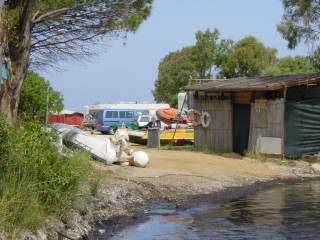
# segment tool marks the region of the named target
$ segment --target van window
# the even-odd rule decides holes
[[[134,111],[120,111],[120,118],[130,118],[131,119],[134,115]]]
[[[106,118],[118,118],[118,111],[106,111]]]

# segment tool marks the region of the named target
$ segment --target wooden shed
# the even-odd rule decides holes
[[[242,153],[247,150],[273,154],[279,154],[294,158],[306,154],[312,154],[320,152],[320,72],[311,74],[306,74],[264,77],[248,77],[214,80],[208,83],[186,86],[182,88],[187,91],[193,96],[196,122],[194,144],[197,149],[207,149],[215,151],[231,151]],[[211,117],[210,123],[204,127],[197,118],[208,121]],[[202,118],[207,114],[210,118]]]

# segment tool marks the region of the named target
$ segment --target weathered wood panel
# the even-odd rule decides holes
[[[261,107],[261,102],[256,101],[256,102],[251,104],[250,130],[249,137],[248,149],[252,151],[255,150],[256,143],[259,137],[272,137],[283,138],[284,134],[284,113],[285,105],[283,99],[279,99],[275,100],[268,100],[266,103],[266,114],[261,114],[261,110],[263,113],[263,107]],[[266,122],[266,126],[262,127],[261,122]],[[265,117],[267,119],[261,119]]]
[[[234,103],[239,104],[250,104],[252,99],[253,92],[234,92]]]
[[[203,128],[201,125],[195,128],[195,133],[194,144],[195,148],[203,150],[204,149],[215,151],[232,151],[232,105],[230,99],[226,100],[203,100],[199,99],[194,102],[196,110],[203,112],[208,112],[211,117],[211,122],[208,128]]]

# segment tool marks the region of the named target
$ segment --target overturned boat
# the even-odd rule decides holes
[[[149,162],[147,154],[141,151],[139,152],[134,152],[128,143],[129,138],[127,132],[123,129],[119,129],[113,137],[109,139],[101,136],[94,137],[79,129],[67,124],[59,123],[54,123],[49,126],[56,131],[63,140],[63,142],[67,147],[74,148],[78,148],[86,151],[90,153],[93,158],[103,162],[109,165],[115,162],[120,159],[125,159],[132,165],[140,167],[146,167]]]

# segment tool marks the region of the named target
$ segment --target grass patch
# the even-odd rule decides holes
[[[14,239],[19,239],[19,234],[24,232],[35,231],[56,219],[66,211],[71,208],[76,201],[80,191],[84,194],[81,186],[88,183],[90,185],[88,193],[92,195],[96,194],[98,187],[98,182],[95,171],[90,164],[90,156],[81,151],[75,151],[73,154],[66,156],[59,154],[58,149],[52,143],[57,140],[57,136],[52,132],[44,130],[41,125],[34,123],[16,123],[15,125],[7,124],[1,115],[0,117],[0,214],[0,232],[7,232]]]
[[[296,167],[297,165],[296,161],[292,159],[279,159],[279,161],[277,161],[277,164],[290,167]]]
[[[267,155],[256,153],[252,151],[245,151],[244,154],[245,157],[256,159],[263,161],[268,161],[273,162],[279,165],[291,167],[295,167],[297,165],[295,160],[294,159],[290,159],[284,158],[285,159],[278,157],[279,158],[271,157],[267,156]]]
[[[193,144],[185,144],[181,146],[177,146],[168,144],[164,144],[166,145],[162,145],[161,144],[160,149],[167,150],[174,150],[189,151],[198,151],[194,148]]]
[[[258,159],[262,161],[266,161],[268,158],[267,156],[254,151],[244,151],[243,155],[246,157],[254,159]]]
[[[90,186],[90,190],[91,196],[95,196],[93,197],[97,196],[98,191],[99,187],[99,183],[100,183],[98,179],[93,180],[95,181],[91,181]]]

